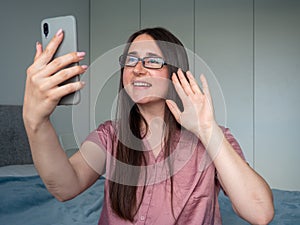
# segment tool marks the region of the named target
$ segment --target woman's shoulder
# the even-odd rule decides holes
[[[116,132],[116,122],[115,122],[111,120],[108,120],[98,125],[98,127],[96,129],[97,132],[104,132],[108,134],[115,134]]]
[[[116,136],[116,134],[114,122],[109,120],[102,123],[88,135],[85,141],[89,141],[94,143],[101,147],[101,148],[108,149],[108,146],[111,146]]]
[[[116,133],[114,122],[110,120],[104,122],[99,124],[97,128],[93,129],[91,133],[90,133],[86,139],[87,142],[87,140],[95,142],[95,140],[101,139],[102,140],[112,139]]]

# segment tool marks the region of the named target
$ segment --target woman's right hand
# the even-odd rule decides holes
[[[41,43],[36,43],[36,52],[33,63],[27,70],[27,77],[24,97],[23,110],[24,123],[34,129],[44,122],[49,120],[50,115],[54,110],[61,98],[66,95],[79,90],[84,87],[84,82],[80,81],[63,85],[61,87],[59,84],[68,79],[77,75],[85,72],[88,67],[84,65],[80,66],[79,65],[67,68],[64,68],[72,63],[78,62],[84,59],[85,53],[83,52],[73,52],[57,58],[53,59],[55,53],[63,39],[63,31],[60,29],[52,39],[43,51]]]

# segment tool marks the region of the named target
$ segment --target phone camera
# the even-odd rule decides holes
[[[46,38],[47,38],[47,37],[49,33],[49,27],[48,23],[44,23],[43,26],[43,32]]]

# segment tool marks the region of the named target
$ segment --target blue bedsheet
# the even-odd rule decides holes
[[[103,198],[104,178],[100,179],[86,191],[72,200],[63,203],[56,200],[46,189],[39,176],[30,176],[28,177],[0,177],[0,225],[96,225],[98,221],[102,206]],[[300,224],[300,192],[294,192],[277,190],[273,190],[276,214],[274,219],[270,225],[296,225]],[[220,193],[219,201],[224,225],[240,225],[249,224],[235,216],[228,199],[223,193]]]
[[[80,225],[90,225],[97,224],[102,206],[103,196],[104,179],[99,179],[95,184],[82,194],[71,200],[63,203],[58,201],[48,192],[39,176],[33,176],[29,177],[0,177],[0,225]]]

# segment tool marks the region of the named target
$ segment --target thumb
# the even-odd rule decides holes
[[[181,112],[176,103],[172,100],[166,100],[166,103],[168,107],[178,123],[180,123],[180,118]]]

